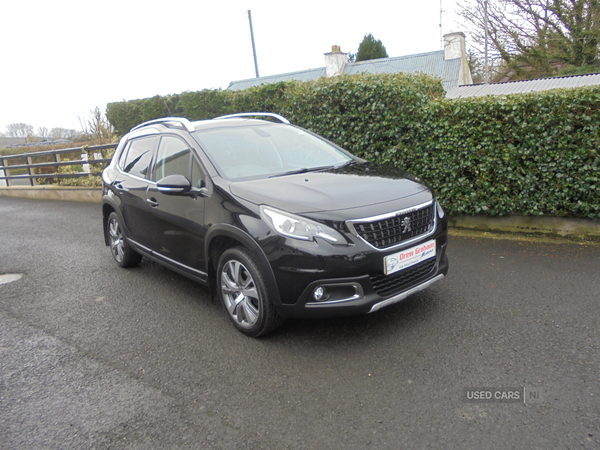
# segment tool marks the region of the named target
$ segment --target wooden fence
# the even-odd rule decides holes
[[[103,168],[110,162],[112,158],[102,158],[102,151],[116,148],[116,143],[106,145],[90,146],[55,150],[26,153],[14,155],[0,155],[0,186],[25,185],[36,186],[40,179],[50,179],[82,177],[92,175],[100,175],[102,170],[90,171],[90,164],[99,165]],[[74,173],[58,173],[58,168],[66,166],[81,166],[83,171]],[[64,160],[64,155],[75,155],[78,159]],[[23,172],[24,168],[26,173],[14,173]]]

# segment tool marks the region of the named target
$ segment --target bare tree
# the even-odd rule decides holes
[[[37,131],[37,135],[45,139],[49,137],[49,131],[47,127],[41,126],[43,127],[38,127]]]
[[[63,128],[55,127],[50,130],[50,138],[54,140],[63,138],[65,133],[67,130]]]
[[[65,138],[68,139],[75,139],[81,136],[82,136],[83,133],[77,130],[72,129],[69,129],[65,130]]]
[[[600,0],[466,0],[458,6],[458,12],[468,25],[471,35],[471,41],[479,53],[483,53],[485,38],[485,27],[484,10],[487,2],[490,59],[496,70],[503,66],[514,71],[518,78],[531,78],[556,74],[558,67],[574,73],[583,73],[597,70],[599,59],[598,46],[600,42]]]
[[[33,127],[30,125],[22,123],[15,123],[9,124],[6,128],[8,137],[12,137],[23,138],[28,137],[33,135]]]
[[[49,137],[54,140],[59,139],[73,139],[79,137],[82,133],[75,130],[62,128],[53,128],[50,130]]]
[[[108,120],[105,114],[103,114],[100,110],[98,106],[94,110],[90,111],[91,117],[85,121],[79,118],[80,123],[84,134],[89,135],[99,143],[102,143],[106,141],[111,141],[114,133],[114,129]]]

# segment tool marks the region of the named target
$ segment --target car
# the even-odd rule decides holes
[[[312,318],[368,314],[400,301],[447,276],[447,216],[428,185],[419,178],[394,168],[361,159],[315,133],[294,125],[278,114],[249,112],[192,122],[184,118],[168,117],[142,123],[123,136],[102,176],[102,206],[104,237],[118,266],[131,268],[145,257],[209,287],[211,294],[219,299],[235,327],[244,334],[255,338],[273,331],[287,318]]]

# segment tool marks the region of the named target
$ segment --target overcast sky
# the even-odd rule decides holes
[[[239,0],[184,0],[158,1],[106,0],[98,1],[76,0],[3,0],[0,4],[2,54],[0,76],[0,131],[5,133],[7,124],[23,122],[34,127],[81,129],[79,118],[87,120],[95,106],[105,111],[107,103],[205,89],[226,88],[230,81],[253,78],[255,74],[247,11],[251,10],[260,76],[324,67],[324,55],[335,43],[344,52],[356,52],[365,34],[370,33],[384,44],[390,57],[440,50],[440,0],[301,1]],[[443,32],[463,31],[456,21],[455,0],[443,0]]]

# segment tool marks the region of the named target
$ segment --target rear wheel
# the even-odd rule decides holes
[[[134,266],[140,263],[142,256],[131,248],[130,244],[126,241],[121,223],[117,214],[114,212],[109,215],[107,227],[109,238],[109,245],[114,259],[120,267],[129,267]]]
[[[225,251],[220,259],[217,275],[218,291],[222,303],[234,325],[243,333],[252,337],[262,336],[272,331],[281,324],[281,320],[269,298],[263,276],[259,267],[250,253],[238,246]]]

